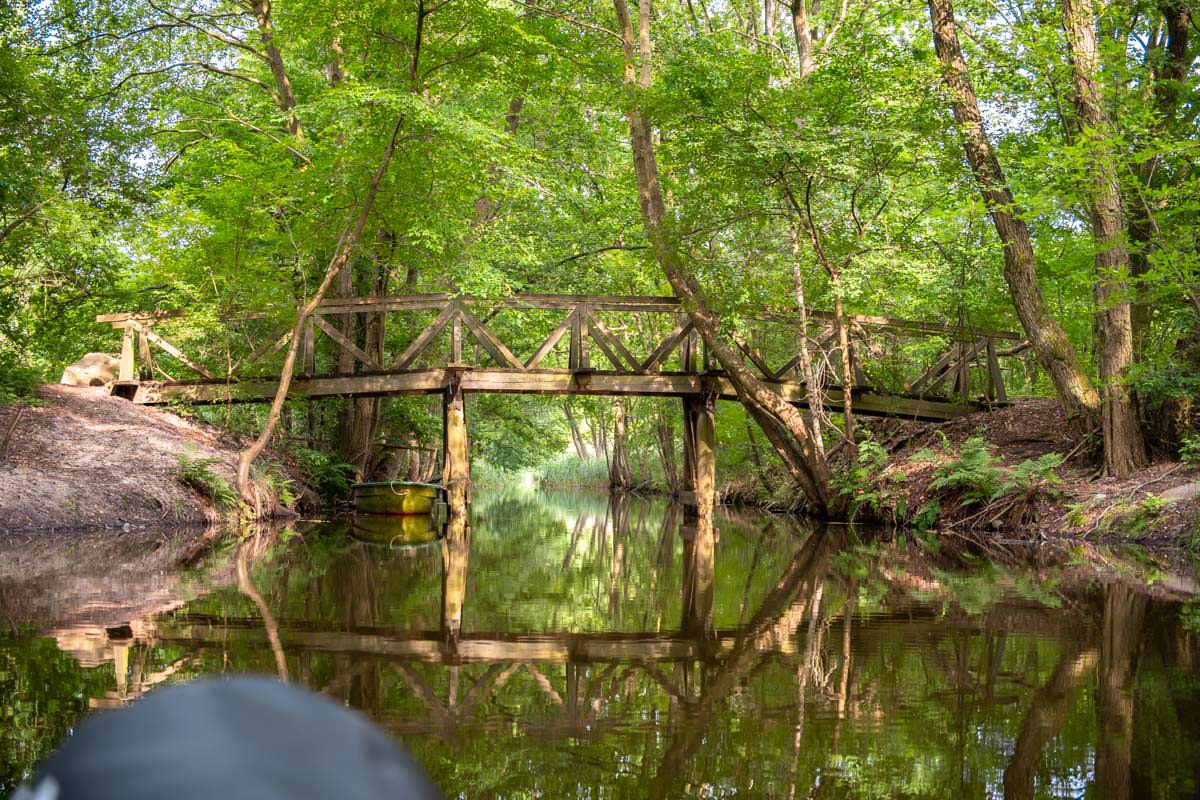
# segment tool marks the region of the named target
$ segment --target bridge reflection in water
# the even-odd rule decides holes
[[[1069,573],[1011,571],[947,572],[918,545],[862,541],[852,529],[813,530],[792,519],[720,512],[720,534],[683,525],[680,508],[622,497],[528,495],[480,491],[469,519],[454,523],[444,539],[422,548],[397,549],[359,544],[330,528],[240,554],[207,572],[222,588],[114,632],[120,651],[111,650],[120,679],[102,706],[123,703],[154,682],[216,672],[257,671],[283,675],[364,711],[405,741],[451,795],[655,797],[860,795],[905,793],[944,797],[1040,797],[1059,790],[1110,797],[1186,797],[1200,785],[1200,725],[1183,710],[1200,700],[1200,643],[1180,622],[1180,600],[1195,594],[1187,580],[1162,580],[1151,595],[1126,583],[1074,581]]]

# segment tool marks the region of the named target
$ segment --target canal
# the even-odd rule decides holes
[[[362,542],[338,522],[261,533],[196,559],[176,551],[171,535],[129,535],[117,543],[40,541],[23,550],[25,579],[0,582],[0,795],[7,795],[84,715],[128,704],[164,685],[213,674],[262,673],[297,682],[368,715],[405,744],[451,798],[927,797],[932,798],[1192,798],[1200,796],[1200,604],[1190,575],[1106,556],[1101,571],[1080,554],[1022,552],[977,561],[920,538],[846,527],[823,529],[790,517],[718,509],[716,541],[699,543],[666,501],[578,493],[477,490],[467,526],[422,546]]]

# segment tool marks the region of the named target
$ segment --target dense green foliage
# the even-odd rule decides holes
[[[219,374],[290,315],[314,287],[358,205],[396,119],[402,120],[399,145],[351,268],[354,293],[445,291],[494,298],[516,292],[667,293],[642,231],[628,146],[613,9],[605,4],[527,6],[516,2],[360,3],[348,8],[321,1],[7,3],[0,13],[0,397],[11,400],[89,350],[117,350],[116,334],[92,323],[97,312],[185,308],[189,317],[170,328],[173,342]],[[664,4],[653,9],[654,82],[637,100],[657,131],[657,155],[686,258],[730,328],[749,332],[751,310],[794,307],[799,282],[813,308],[831,308],[833,285],[796,220],[801,205],[842,276],[837,290],[849,311],[1019,330],[1001,271],[1001,251],[962,156],[922,4],[850,2],[814,8],[816,67],[801,81],[789,13],[740,1],[714,8]],[[1145,263],[1133,291],[1149,319],[1137,338],[1135,380],[1149,410],[1200,387],[1200,277],[1196,47],[1170,52],[1161,8],[1143,0],[1105,6],[1099,13],[1102,67],[1127,205],[1150,210],[1153,235],[1127,244]],[[1020,0],[1002,5],[965,1],[957,8],[971,70],[1000,159],[1031,227],[1043,293],[1093,374],[1092,238],[1086,218],[1089,151],[1070,112],[1070,72],[1058,3]],[[568,449],[569,431],[555,403],[537,399],[479,398],[472,412],[475,456],[509,471],[546,462]],[[391,442],[436,443],[438,411],[417,401],[388,399],[377,432]],[[294,404],[286,428],[296,447],[337,451],[339,415]],[[900,386],[907,366],[934,358],[946,342],[916,338],[881,356],[876,379]],[[532,349],[554,323],[500,316],[491,324]],[[1027,352],[1006,377],[1012,390],[1045,394],[1050,387]],[[417,315],[388,329],[384,350],[395,356],[430,317]],[[578,403],[584,430],[612,422],[605,402]],[[722,441],[748,454],[761,445],[747,426],[733,425]],[[202,412],[254,430],[261,411]],[[656,441],[648,424],[632,440],[650,458]],[[338,356],[327,341],[317,360],[331,365]]]

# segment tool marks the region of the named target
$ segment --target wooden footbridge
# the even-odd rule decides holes
[[[299,349],[299,368],[290,397],[388,396],[486,392],[564,395],[654,396],[737,399],[731,382],[710,357],[676,297],[521,295],[494,302],[441,294],[334,298],[320,304],[306,326]],[[1021,339],[1014,333],[857,315],[847,320],[855,386],[823,380],[822,403],[835,413],[842,408],[844,391],[852,392],[856,414],[943,421],[1006,401],[1000,344]],[[187,354],[167,338],[173,326],[186,333],[188,320],[180,310],[99,315],[96,321],[124,331],[119,378],[109,390],[138,404],[262,402],[272,399],[279,383],[270,359],[289,343],[292,325],[271,331],[260,317],[228,322],[221,346],[195,336],[188,346],[205,351]],[[797,406],[807,407],[809,397],[801,376],[800,343],[806,342],[818,375],[839,375],[840,353],[832,314],[811,311],[806,330],[795,313],[760,312],[742,331],[729,333],[730,343],[759,378]],[[925,353],[925,368],[907,378],[902,374]],[[517,341],[539,343],[522,358]]]

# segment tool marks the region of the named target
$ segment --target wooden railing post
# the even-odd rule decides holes
[[[462,317],[460,313],[454,317],[452,331],[452,364],[458,365],[463,363],[462,344],[463,344],[462,325]]]
[[[1007,402],[1006,390],[995,347],[995,337],[988,336],[986,348],[989,371],[989,397],[1002,403]]]
[[[134,329],[127,324],[123,329],[122,345],[120,354],[118,376],[120,381],[134,381],[135,360],[134,345]]]
[[[140,380],[153,380],[153,363],[150,348],[150,343],[148,338],[143,331],[138,331],[138,358],[140,362],[138,372]]]
[[[448,376],[448,384],[443,395],[443,485],[446,489],[448,505],[452,515],[465,515],[470,492],[469,444],[465,416],[465,409],[460,370],[451,370]]]
[[[301,334],[301,341],[298,354],[300,365],[300,374],[310,376],[315,373],[315,336],[313,323],[309,322],[304,327]]]

